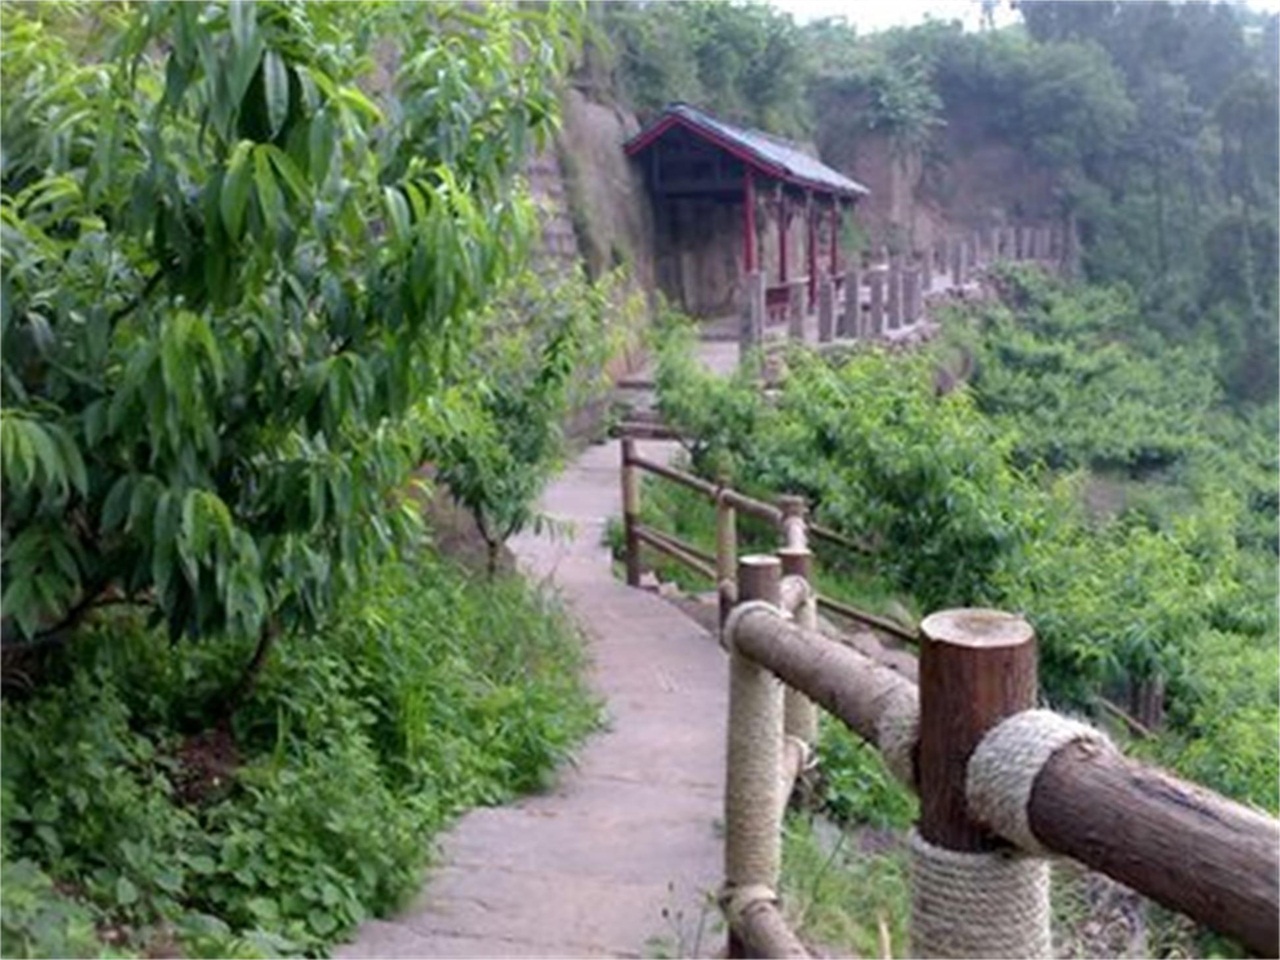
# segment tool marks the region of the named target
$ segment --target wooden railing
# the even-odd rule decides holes
[[[719,595],[723,618],[736,598],[735,573],[738,537],[737,515],[748,515],[776,527],[787,545],[787,524],[804,526],[806,540],[825,542],[845,550],[867,552],[867,548],[829,528],[807,522],[803,498],[783,497],[774,505],[638,454],[635,435],[621,438],[621,457],[625,568],[627,585],[639,587],[643,573],[641,546],[669,558],[712,580]],[[697,493],[716,507],[716,551],[713,555],[671,534],[645,525],[641,522],[641,471],[657,476]],[[815,595],[818,608],[890,635],[899,640],[914,643],[919,638],[915,629],[833,598]],[[644,436],[675,436],[669,432],[641,430]]]
[[[952,610],[933,614],[919,624],[919,684],[817,630],[809,538],[820,538],[797,497],[769,504],[637,455],[634,440],[623,440],[623,474],[628,582],[639,584],[641,544],[716,579],[721,600],[721,641],[730,654],[730,681],[725,818],[725,883],[720,900],[729,925],[729,956],[809,956],[784,920],[778,899],[781,822],[788,795],[816,745],[815,703],[881,752],[892,772],[921,796],[921,815],[911,840],[912,874],[911,953],[918,956],[1050,956],[1048,855],[1067,856],[1235,940],[1260,956],[1276,956],[1280,941],[1280,822],[1123,755],[1101,731],[1037,707],[1037,645],[1032,627],[1019,616],[991,610]],[[718,511],[715,556],[639,523],[639,476],[642,469],[713,499]],[[776,555],[738,556],[733,517],[738,510],[774,523],[782,534]]]

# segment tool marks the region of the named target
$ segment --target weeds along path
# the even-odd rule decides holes
[[[610,555],[601,540],[607,519],[620,513],[619,449],[616,441],[587,449],[543,495],[542,509],[557,521],[573,525],[568,535],[517,538],[510,546],[527,574],[559,591],[588,635],[593,686],[605,702],[606,726],[583,745],[574,763],[563,768],[552,791],[502,807],[471,811],[443,837],[436,863],[418,900],[397,918],[365,924],[353,942],[336,950],[337,957],[709,956],[722,946],[717,910],[707,896],[718,887],[722,866],[721,818],[728,664],[715,639],[658,596],[628,588],[612,575]],[[645,444],[655,456],[660,444]]]

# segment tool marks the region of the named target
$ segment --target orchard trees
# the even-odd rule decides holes
[[[79,10],[74,22],[97,18],[92,52],[60,8],[6,5],[0,218],[4,282],[0,316],[5,640],[54,637],[104,601],[144,604],[176,636],[256,635],[261,656],[273,636],[317,623],[340,590],[415,529],[405,483],[448,410],[443,385],[488,296],[520,265],[531,212],[513,176],[529,145],[548,134],[556,117],[553,87],[577,28],[577,10],[563,6],[272,3],[164,4]]]

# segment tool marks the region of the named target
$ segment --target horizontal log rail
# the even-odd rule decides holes
[[[808,527],[810,536],[816,540],[825,541],[864,555],[873,555],[876,551],[867,544],[846,536],[828,527],[811,522]]]
[[[1015,811],[1026,825],[1026,836],[1004,822],[1009,804],[991,803],[974,784],[976,775],[1005,744],[1000,738],[1026,717],[1072,731],[1071,721],[1022,705],[1008,723],[977,732],[978,749],[945,758],[960,765],[959,789],[964,818],[989,809],[996,811],[966,825],[981,847],[994,849],[995,837],[1038,853],[1046,851],[1067,856],[1235,940],[1260,956],[1275,956],[1280,937],[1280,822],[1124,755],[1096,730],[1043,748],[1042,762],[1026,775],[1025,809]],[[896,774],[923,794],[930,789],[922,732],[902,741],[913,707],[922,711],[921,727],[927,726],[929,703],[915,683],[836,641],[783,619],[775,610],[758,606],[736,608],[725,629],[729,648],[819,704],[867,742],[879,748]],[[949,650],[943,683],[953,683],[967,657],[980,689],[993,681],[980,679],[984,670],[999,663],[1003,672],[1012,669],[1007,638],[987,636],[971,643],[949,644],[944,636],[929,638],[924,647]],[[958,722],[950,705],[933,723],[947,737]],[[930,681],[928,665],[922,668],[922,683],[938,683],[938,670]]]
[[[817,604],[821,608],[891,635],[905,642],[912,644],[919,644],[919,635],[917,631],[889,619],[819,594],[817,598]]]
[[[622,463],[624,495],[632,497],[634,510],[624,510],[624,524],[631,515],[630,527],[635,528],[628,536],[628,583],[639,586],[639,558],[631,556],[631,545],[643,544],[715,581],[722,593],[729,593],[726,587],[732,585],[736,532],[729,537],[727,554],[724,544],[718,545],[716,556],[672,535],[640,523],[639,516],[639,485],[631,471],[641,470],[663,478],[693,491],[732,515],[745,514],[779,527],[784,538],[796,535],[787,528],[788,514],[783,504],[789,504],[792,509],[799,505],[802,541],[813,538],[868,553],[870,549],[828,528],[813,524],[803,517],[803,501],[793,497],[782,497],[777,505],[748,496],[731,488],[713,483],[693,474],[642,456],[636,452],[634,436],[625,436],[622,443]],[[817,594],[814,599],[820,608],[909,643],[918,643],[918,634],[914,629],[853,605]],[[707,564],[715,564],[716,571],[709,574]]]
[[[634,454],[629,456],[624,453],[623,466],[635,467],[663,478],[701,494],[714,502],[720,488],[715,484],[691,474],[658,462]]]
[[[683,564],[698,573],[715,582],[716,572],[714,565],[714,558],[709,558],[710,562],[706,562],[697,554],[693,552],[691,547],[683,541],[670,537],[648,526],[638,525],[634,531],[638,540],[658,552]]]

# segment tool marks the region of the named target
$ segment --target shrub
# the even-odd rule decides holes
[[[237,645],[175,646],[125,616],[72,646],[65,682],[3,709],[3,832],[6,878],[3,925],[7,955],[85,955],[103,949],[102,931],[119,931],[116,949],[130,953],[175,940],[188,955],[267,955],[321,951],[366,917],[390,911],[418,886],[430,836],[463,809],[537,787],[595,721],[597,712],[581,686],[578,637],[557,605],[514,577],[479,586],[453,566],[423,551],[410,562],[385,565],[365,596],[348,599],[325,637],[283,647],[229,728],[186,737],[173,729],[188,712],[186,678],[208,679],[237,668]]]

